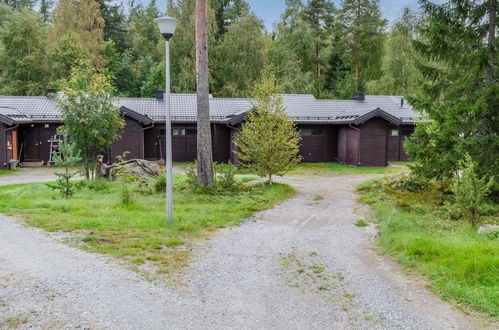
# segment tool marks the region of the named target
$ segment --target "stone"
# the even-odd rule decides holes
[[[484,224],[486,225],[481,225],[478,229],[478,234],[486,236],[490,238],[495,238],[495,239],[499,238],[499,225],[493,224]]]

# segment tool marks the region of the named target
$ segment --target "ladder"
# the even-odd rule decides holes
[[[58,156],[59,157],[63,157],[60,155],[62,155],[60,150],[59,145],[63,140],[63,139],[62,135],[58,135],[56,134],[49,140],[47,141],[50,143],[49,154],[49,160],[46,165],[51,165],[55,163],[54,157],[53,159],[54,154]]]

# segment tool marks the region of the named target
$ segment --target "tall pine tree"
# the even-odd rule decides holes
[[[343,29],[342,38],[342,42],[345,46],[347,50],[345,54],[345,61],[350,63],[354,71],[355,85],[356,92],[360,92],[364,91],[366,81],[378,78],[380,64],[381,52],[383,39],[383,32],[386,22],[381,15],[379,0],[342,0],[340,20]]]

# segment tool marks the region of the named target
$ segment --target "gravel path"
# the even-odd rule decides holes
[[[354,186],[368,177],[364,176],[342,176],[329,178],[285,178],[299,190],[298,196],[271,210],[262,212],[241,226],[221,230],[210,240],[198,244],[195,261],[180,273],[185,285],[162,284],[148,281],[112,259],[84,252],[61,243],[54,237],[39,230],[25,227],[11,218],[0,216],[0,325],[18,325],[22,328],[159,329],[225,329],[229,328],[252,329],[471,329],[480,328],[463,314],[435,297],[415,281],[408,278],[390,258],[379,256],[370,250],[376,233],[373,227],[358,228],[352,224],[361,217],[353,192]]]

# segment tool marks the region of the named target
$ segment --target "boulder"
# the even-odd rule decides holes
[[[486,225],[481,225],[478,229],[478,234],[491,238],[495,238],[495,239],[499,238],[499,225],[493,224],[484,224]]]

